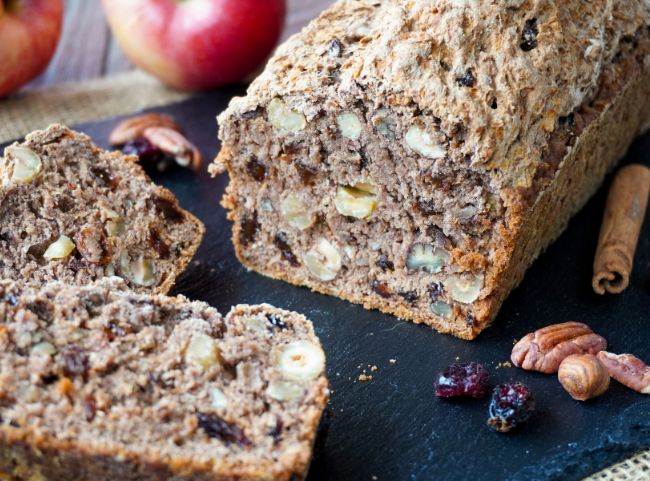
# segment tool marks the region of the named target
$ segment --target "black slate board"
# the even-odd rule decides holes
[[[208,232],[193,264],[178,282],[174,292],[211,303],[225,313],[233,304],[266,302],[301,312],[312,320],[328,354],[328,373],[332,388],[330,434],[312,467],[308,481],[497,480],[579,480],[650,445],[650,400],[615,383],[603,397],[584,404],[571,400],[554,377],[508,368],[497,368],[498,363],[508,360],[514,339],[545,325],[568,320],[582,320],[607,337],[614,352],[632,352],[650,361],[650,284],[646,268],[650,260],[650,222],[646,223],[640,242],[630,288],[620,296],[598,297],[590,289],[591,267],[609,181],[570,224],[564,235],[533,265],[521,286],[509,297],[493,326],[471,343],[341,301],[247,272],[236,260],[230,241],[230,225],[219,202],[228,179],[211,179],[206,172],[195,174],[181,168],[153,176],[154,180],[173,190],[183,205],[204,221]],[[494,381],[520,380],[528,384],[537,398],[538,411],[526,427],[506,435],[494,433],[485,426],[487,401],[447,401],[434,398],[432,384],[437,370],[456,360],[483,362],[490,370]],[[156,110],[174,115],[209,161],[218,151],[215,115],[224,109],[230,97],[242,90],[230,89],[202,95],[182,103]],[[115,119],[77,126],[104,148]],[[624,162],[650,163],[650,134],[636,141]],[[358,382],[359,374],[373,364],[378,367],[371,382]]]

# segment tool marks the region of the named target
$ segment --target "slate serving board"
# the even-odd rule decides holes
[[[590,289],[591,268],[609,180],[587,206],[573,219],[564,235],[532,266],[521,286],[509,297],[493,326],[472,343],[439,334],[432,330],[326,296],[247,272],[236,260],[230,240],[230,225],[219,202],[227,182],[226,176],[212,180],[204,170],[198,174],[180,168],[152,176],[155,181],[168,187],[179,197],[181,204],[205,222],[207,233],[195,261],[178,282],[174,292],[212,304],[225,313],[233,304],[267,302],[303,313],[312,320],[325,347],[332,390],[330,431],[311,468],[309,481],[496,480],[579,480],[650,445],[650,399],[614,383],[606,395],[585,404],[571,400],[554,377],[497,366],[508,359],[514,340],[539,327],[568,320],[584,321],[608,339],[613,352],[632,352],[650,361],[650,283],[646,268],[650,260],[650,221],[644,226],[630,288],[620,296],[598,297]],[[496,383],[515,379],[527,383],[537,398],[538,411],[526,427],[503,436],[485,427],[488,400],[446,401],[434,397],[432,387],[437,370],[456,360],[484,362]],[[231,96],[242,92],[235,88],[205,94],[176,105],[155,109],[173,115],[209,161],[218,151],[215,115],[224,109]],[[103,147],[116,119],[76,126]],[[650,134],[635,142],[624,162],[650,163]],[[357,381],[364,368],[374,378],[369,382]],[[368,369],[376,364],[377,372]]]

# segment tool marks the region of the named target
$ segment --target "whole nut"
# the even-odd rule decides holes
[[[342,136],[347,138],[351,140],[358,140],[362,134],[363,126],[357,115],[351,112],[347,112],[340,114],[337,118],[337,124],[340,132]]]
[[[185,353],[185,357],[186,361],[200,366],[206,370],[220,362],[220,353],[216,341],[208,335],[203,333],[197,333],[192,338]]]
[[[474,274],[466,273],[464,274],[450,275],[444,283],[445,289],[451,298],[458,302],[468,304],[472,303],[478,299],[484,283],[484,274]]]
[[[294,341],[282,346],[275,356],[275,366],[283,377],[288,380],[295,381],[306,381],[316,379],[323,371],[325,367],[325,356],[322,349],[309,341],[303,340]]]
[[[56,241],[49,245],[43,255],[44,258],[50,260],[57,260],[64,259],[70,255],[74,251],[75,245],[70,238],[62,234]]]
[[[47,342],[42,342],[33,346],[31,350],[31,354],[37,355],[52,356],[57,353],[57,349],[51,343]]]
[[[120,268],[123,274],[134,283],[144,287],[149,287],[155,284],[156,280],[155,275],[155,267],[152,261],[141,256],[133,262],[127,252],[122,252],[120,256]]]
[[[442,301],[435,301],[431,306],[431,311],[436,314],[444,318],[450,317],[452,313],[452,306],[449,304]]]
[[[370,216],[376,209],[378,205],[378,198],[375,186],[371,180],[363,183],[358,183],[351,187],[346,187],[342,186],[338,187],[334,201],[337,211],[343,215],[353,217],[359,219],[364,219]]]
[[[167,127],[149,127],[144,130],[143,137],[151,143],[155,147],[159,149],[164,153],[174,158],[179,165],[183,167],[189,167],[196,171],[200,170],[202,166],[202,157],[200,152],[187,138],[177,131]]]
[[[642,394],[650,394],[650,367],[640,359],[631,354],[624,354],[618,355],[608,352],[602,351],[598,353],[598,358],[608,371],[611,376],[619,382],[628,387]]]
[[[607,370],[595,355],[591,354],[577,354],[566,357],[559,366],[558,375],[558,379],[566,391],[576,400],[583,401],[600,396],[606,392],[610,384],[610,376]]]
[[[291,193],[281,201],[280,209],[283,217],[289,225],[300,230],[304,230],[310,227],[315,221],[313,213],[308,208],[306,204],[298,194]]]
[[[411,126],[407,132],[405,139],[408,146],[413,150],[426,157],[434,159],[445,158],[446,153],[442,146],[435,142],[435,141],[430,133],[417,126]]]
[[[303,260],[305,265],[313,276],[322,281],[331,281],[336,277],[342,266],[342,257],[337,247],[326,239],[321,238],[315,246],[303,256]]]
[[[13,171],[11,176],[11,180],[16,182],[25,183],[30,182],[36,178],[42,169],[42,162],[40,156],[35,152],[29,148],[16,146],[10,146],[5,151],[8,160],[13,160]]]
[[[607,343],[604,338],[594,333],[587,325],[577,322],[567,322],[561,324],[551,325],[526,335],[514,346],[511,356],[511,360],[514,365],[521,368],[546,373],[553,373],[557,372],[562,361],[567,357],[574,354],[595,354],[607,348]]]
[[[144,131],[150,127],[165,127],[176,131],[180,131],[179,127],[173,119],[169,115],[154,113],[149,113],[132,117],[124,120],[115,127],[110,134],[108,142],[112,145],[122,145],[139,137],[143,136]]]
[[[300,112],[290,107],[284,102],[278,98],[274,98],[269,104],[267,111],[269,122],[277,129],[284,133],[296,133],[302,131],[307,125],[306,117]]]
[[[449,264],[451,256],[448,252],[441,248],[435,247],[431,244],[415,243],[411,248],[408,254],[406,263],[407,267],[410,271],[421,269],[431,273],[437,273],[441,271],[443,267]]]

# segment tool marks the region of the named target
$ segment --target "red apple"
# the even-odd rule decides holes
[[[0,98],[12,92],[41,73],[48,65],[56,49],[61,31],[63,12],[63,0],[0,0]]]
[[[219,86],[241,80],[254,71],[268,56],[276,44],[283,28],[286,9],[286,0],[102,0],[113,33],[127,56],[134,64],[156,76],[167,84],[178,88],[198,90]]]

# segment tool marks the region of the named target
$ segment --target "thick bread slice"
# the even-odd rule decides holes
[[[225,318],[205,303],[119,290],[122,282],[114,278],[83,287],[52,283],[39,290],[12,282],[0,282],[0,478],[7,481],[46,479],[50,481],[217,481],[298,480],[304,477],[310,460],[316,429],[328,396],[324,354],[310,322],[302,316],[267,305],[234,307]]]

